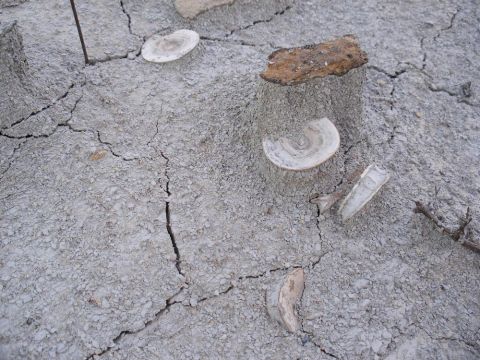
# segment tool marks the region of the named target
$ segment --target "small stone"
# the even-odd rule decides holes
[[[415,114],[417,118],[421,118],[422,117],[422,113],[418,112],[415,112]]]
[[[379,340],[374,340],[372,344],[371,343],[372,350],[376,353],[378,353],[380,351],[382,344],[383,343]]]
[[[461,91],[464,97],[470,97],[472,96],[471,83],[472,85],[471,81],[470,81],[461,85]]]
[[[89,160],[93,161],[97,161],[100,160],[105,157],[108,152],[107,150],[103,149],[99,149],[94,152],[89,156]]]
[[[359,279],[355,281],[353,285],[355,289],[362,289],[368,286],[369,282],[367,279]]]
[[[310,337],[307,335],[306,335],[302,337],[301,340],[303,346],[306,345],[309,341],[310,343]]]
[[[37,341],[41,341],[47,337],[48,335],[48,333],[43,329],[42,329],[38,331],[37,332],[34,336],[34,340]]]
[[[93,305],[100,306],[101,306],[101,305],[100,301],[96,298],[92,296],[87,300],[88,302],[89,303]]]
[[[107,309],[110,308],[110,305],[107,299],[103,299],[101,303],[101,305],[102,307]]]

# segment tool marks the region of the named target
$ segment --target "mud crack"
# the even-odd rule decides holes
[[[170,202],[169,200],[171,196],[169,170],[170,162],[169,158],[165,156],[163,152],[160,152],[160,155],[165,159],[166,163],[165,172],[165,176],[167,180],[166,182],[165,189],[164,189],[167,195],[167,200],[165,201],[166,211],[165,210],[166,216],[166,228],[169,235],[170,239],[176,258],[175,265],[179,274],[184,275],[184,274],[181,268],[181,257],[179,249],[177,245],[174,233],[172,228],[171,217],[171,213]]]
[[[139,35],[134,34],[132,30],[132,20],[130,15],[127,11],[125,7],[124,2],[123,0],[120,0],[120,5],[123,13],[124,13],[128,20],[128,27],[130,34],[137,36]]]
[[[267,46],[271,47],[271,45],[267,44],[260,44],[250,43],[242,40],[238,40],[223,38],[210,37],[202,35],[200,38],[202,40],[218,42],[223,42],[230,43],[236,45],[243,46],[256,47],[260,47]]]
[[[67,89],[62,95],[49,104],[39,109],[32,112],[27,116],[16,121],[10,125],[1,129],[0,130],[0,135],[6,136],[3,132],[3,130],[9,129],[27,120],[36,115],[37,115],[50,108],[63,99],[67,97],[70,91],[75,87],[76,83],[74,81]]]
[[[169,200],[172,194],[170,188],[170,159],[166,156],[164,152],[160,151],[160,156],[166,161],[164,176],[165,174],[166,181],[165,188],[162,187],[167,196],[165,203],[166,223],[166,230],[169,235],[172,246],[176,257],[175,264],[177,270],[180,275],[185,275],[181,268],[181,257],[179,249],[177,245],[175,235],[172,227],[170,202]],[[147,143],[149,147],[159,133],[159,119],[157,119],[155,132],[151,138]],[[161,113],[163,113],[163,105],[161,105]]]
[[[442,32],[447,31],[453,28],[455,20],[457,16],[461,10],[461,8],[457,8],[450,18],[449,24],[445,27],[440,29],[436,35],[433,38],[434,41],[438,41],[436,40],[441,36]]]
[[[405,69],[396,70],[393,74],[388,72],[388,71],[381,68],[375,65],[367,65],[367,69],[371,69],[384,74],[390,78],[392,79],[396,79],[397,78],[408,71],[408,69],[404,68]]]
[[[237,32],[249,29],[249,28],[253,27],[258,24],[263,23],[268,23],[272,21],[278,16],[285,14],[288,10],[292,9],[292,5],[288,5],[284,8],[276,12],[270,17],[266,19],[262,19],[253,21],[252,23],[242,27],[231,30],[227,35],[226,33],[225,38],[227,38],[233,35]]]
[[[334,354],[326,350],[324,346],[319,343],[315,340],[315,336],[312,332],[306,331],[303,327],[303,320],[302,320],[300,332],[302,333],[301,339],[300,339],[303,346],[309,342],[323,353],[328,356],[334,359],[338,359],[340,357],[338,357]]]
[[[4,175],[6,174],[11,167],[15,160],[15,154],[22,146],[27,141],[23,141],[16,145],[9,160],[9,162],[6,168],[0,175],[1,175],[0,180],[2,180]]]
[[[125,336],[137,334],[141,332],[158,320],[171,306],[177,303],[177,302],[173,300],[176,296],[180,295],[184,288],[182,288],[165,301],[165,306],[160,310],[154,314],[153,318],[145,322],[144,323],[143,327],[135,330],[125,330],[120,332],[112,341],[114,344],[100,351],[87,356],[86,360],[92,360],[105,354],[109,352],[117,346],[117,345]]]
[[[270,43],[264,44],[260,44],[252,43],[242,40],[232,39],[228,39],[233,35],[238,32],[251,28],[258,24],[263,23],[268,23],[274,20],[278,16],[284,15],[284,13],[292,8],[290,4],[281,10],[274,13],[273,15],[266,19],[262,19],[253,21],[252,23],[245,26],[234,29],[232,29],[229,33],[225,34],[223,38],[219,37],[212,37],[204,35],[200,35],[200,39],[208,41],[221,42],[225,42],[242,46],[257,47],[269,47],[275,49],[280,48]]]
[[[17,135],[9,135],[4,132],[0,130],[0,135],[12,139],[19,139],[42,138],[47,138],[55,134],[59,127],[63,126],[67,126],[68,122],[72,119],[74,111],[75,111],[78,104],[83,97],[83,87],[86,83],[85,79],[79,84],[74,83],[70,86],[67,92],[47,107],[40,111],[36,112],[32,115],[24,119],[13,124],[9,127],[2,130],[6,130],[10,129],[33,116],[37,115],[43,111],[47,110],[53,106],[59,101],[67,97],[70,91],[77,85],[82,89],[82,92],[78,98],[76,99],[74,104],[70,110],[69,109],[70,114],[69,118],[63,123],[58,123],[56,127],[49,133],[45,134],[40,134],[36,135],[32,134],[21,135],[15,136]]]
[[[62,124],[58,124],[50,133],[46,134],[41,134],[37,135],[29,134],[21,136],[15,136],[6,134],[0,131],[0,136],[11,139],[20,140],[25,140],[19,143],[14,149],[6,169],[1,173],[1,180],[9,170],[15,161],[15,154],[23,145],[27,143],[28,139],[33,138],[47,138],[53,135],[57,131],[59,127],[64,126],[69,126],[68,122],[72,119],[74,111],[75,111],[78,104],[83,96],[83,90],[81,94],[74,104],[70,110],[70,115],[66,122]],[[71,89],[76,85],[74,83],[62,97],[57,100],[58,101],[66,97]],[[81,89],[85,85],[85,81],[80,84]],[[9,129],[15,125],[11,125],[8,129]],[[55,104],[51,104],[49,107],[53,106]],[[40,113],[40,111],[36,114]],[[16,123],[19,124],[20,122]],[[32,115],[33,116],[37,114]]]

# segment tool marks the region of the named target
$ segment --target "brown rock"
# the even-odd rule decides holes
[[[345,35],[343,37],[320,44],[309,45],[302,47],[286,49],[279,49],[271,54],[268,59],[269,61],[267,69],[259,75],[265,80],[283,85],[294,85],[302,83],[314,78],[323,77],[330,75],[342,76],[352,69],[357,68],[368,62],[368,56],[359,46],[357,39],[354,35]]]

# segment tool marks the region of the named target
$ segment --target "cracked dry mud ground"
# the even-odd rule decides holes
[[[396,1],[367,0],[355,5],[347,1],[237,0],[233,5],[216,8],[189,22],[178,16],[171,0],[88,0],[77,3],[88,50],[95,64],[85,67],[68,1],[11,1],[0,12],[0,22],[17,20],[30,70],[32,95],[12,118],[0,113],[0,359],[332,359],[480,359],[480,257],[441,233],[427,218],[413,212],[415,199],[430,204],[452,229],[469,207],[473,217],[465,235],[478,242],[480,231],[480,31],[480,8],[477,1]],[[345,175],[373,160],[382,163],[392,175],[391,181],[374,201],[347,224],[342,224],[335,209],[319,217],[317,208],[306,199],[275,194],[258,174],[242,139],[248,131],[242,115],[252,101],[267,57],[275,48],[320,42],[345,33],[355,33],[370,57],[364,93],[365,137],[359,144],[344,144],[340,151],[350,155],[343,165]],[[299,308],[303,330],[297,335],[289,334],[266,316],[264,290],[298,265],[306,270],[306,288]],[[168,33],[181,27],[198,31],[203,41],[195,51],[179,61],[162,65],[145,63],[138,53],[145,38],[156,32]]]

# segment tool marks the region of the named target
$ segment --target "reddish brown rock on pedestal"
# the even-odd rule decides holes
[[[357,39],[354,35],[347,35],[324,43],[295,48],[285,49],[281,49],[274,52],[268,57],[269,63],[267,69],[259,75],[266,81],[283,85],[294,85],[306,82],[311,79],[332,75],[341,76],[352,70],[361,66],[368,62],[368,56],[359,46]]]

